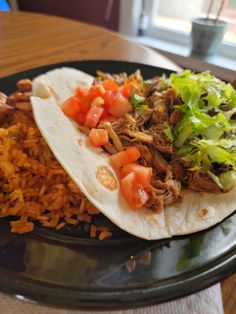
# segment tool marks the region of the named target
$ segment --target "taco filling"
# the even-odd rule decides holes
[[[136,236],[151,240],[192,233],[212,226],[234,212],[236,205],[235,169],[236,165],[235,133],[236,101],[236,93],[232,86],[221,81],[207,72],[195,74],[188,70],[179,73],[145,80],[139,70],[129,76],[125,73],[113,74],[98,72],[96,78],[75,69],[63,68],[56,69],[36,78],[33,82],[33,96],[31,100],[35,121],[55,157],[86,198],[102,213],[122,229]]]
[[[221,193],[229,190],[235,185],[236,179],[235,169],[236,165],[236,93],[232,86],[221,81],[207,72],[195,74],[188,70],[178,74],[172,74],[168,79],[164,76],[148,80],[144,80],[139,70],[129,76],[125,73],[115,75],[99,72],[91,87],[87,88],[78,87],[73,95],[62,104],[61,108],[65,115],[74,120],[78,125],[79,130],[88,135],[88,143],[95,147],[101,147],[111,155],[110,160],[113,167],[118,173],[122,192],[130,207],[134,209],[138,209],[144,206],[154,211],[161,211],[165,206],[181,201],[183,197],[183,189],[212,193]]]

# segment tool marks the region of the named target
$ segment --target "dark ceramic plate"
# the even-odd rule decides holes
[[[131,236],[115,227],[102,216],[98,217],[96,223],[107,224],[113,229],[114,238],[103,241],[89,239],[86,225],[72,229],[68,228],[59,232],[49,230],[38,227],[34,232],[24,235],[14,235],[9,232],[9,220],[0,220],[0,286],[1,290],[17,297],[34,300],[58,306],[74,307],[88,309],[115,309],[146,305],[166,301],[192,293],[209,286],[232,274],[236,268],[236,213],[221,223],[208,230],[191,235],[158,241],[145,241]],[[168,70],[140,64],[115,61],[79,61],[61,64],[51,65],[19,73],[0,79],[0,90],[6,93],[14,92],[17,80],[24,78],[32,78],[46,71],[61,66],[69,66],[80,69],[94,75],[97,69],[109,72],[120,72],[125,71],[130,73],[139,68],[146,79],[163,73],[170,74]]]

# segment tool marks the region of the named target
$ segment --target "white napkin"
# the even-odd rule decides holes
[[[223,314],[223,308],[222,301],[220,284],[217,284],[207,289],[189,296],[172,301],[156,305],[143,308],[133,309],[128,310],[108,311],[97,312],[93,311],[88,312],[82,311],[62,309],[58,309],[13,299],[12,297],[0,293],[0,314],[70,314],[80,314],[84,313],[89,314],[186,314],[205,314],[203,313],[212,314]]]

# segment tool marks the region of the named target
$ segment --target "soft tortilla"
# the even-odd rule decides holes
[[[168,207],[161,213],[154,213],[145,209],[134,211],[130,209],[120,191],[118,178],[109,163],[109,159],[101,149],[95,149],[88,145],[86,136],[79,131],[74,123],[64,115],[59,106],[61,102],[71,95],[78,82],[82,81],[87,78],[75,69],[57,69],[37,78],[33,84],[36,97],[31,98],[35,120],[42,134],[55,156],[83,193],[97,208],[115,224],[129,233],[141,238],[152,240],[166,238],[176,235],[188,234],[205,229],[219,222],[229,215],[235,210],[236,204],[236,188],[226,193],[219,195],[186,191],[183,202]],[[41,86],[39,90],[47,90],[50,97],[43,99],[41,94],[37,93],[37,86]],[[65,77],[70,79],[70,84],[67,80],[65,91],[64,86]],[[91,76],[88,76],[88,85],[92,83]],[[82,79],[78,79],[81,75]]]
[[[94,79],[94,77],[82,71],[71,68],[65,67],[60,68],[52,70],[35,78],[33,82],[33,94],[41,98],[45,99],[53,95],[56,99],[59,105],[60,104],[70,97],[70,96],[74,94],[76,87],[81,86],[86,88],[90,87]]]

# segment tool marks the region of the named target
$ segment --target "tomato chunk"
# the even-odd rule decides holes
[[[126,151],[127,157],[128,155],[129,162],[133,162],[137,160],[141,157],[141,154],[138,148],[134,146],[130,146],[132,147],[128,147]]]
[[[123,178],[128,174],[132,172],[134,172],[136,175],[137,181],[145,188],[149,186],[151,181],[152,173],[152,168],[150,167],[146,167],[138,164],[132,163],[131,163],[123,166],[120,173],[120,177]]]
[[[134,93],[138,91],[138,85],[136,80],[132,80],[134,81],[131,81],[122,86],[120,90],[121,90],[122,95],[126,98],[127,98],[131,97]]]
[[[114,92],[117,92],[119,88],[119,86],[115,81],[108,79],[110,80],[105,80],[102,85],[103,85],[103,86],[106,90],[110,90]]]
[[[74,96],[72,96],[64,102],[61,106],[61,108],[65,115],[74,120],[76,119],[81,110],[80,106],[80,102],[78,98]]]
[[[88,90],[79,86],[75,91],[75,96],[77,97],[80,104],[80,106],[81,112],[86,113],[87,113],[90,108],[90,102],[91,102],[88,98]]]
[[[111,115],[107,112],[106,108],[105,108],[100,119],[100,122],[114,122],[116,119]]]
[[[89,128],[93,128],[96,127],[104,110],[102,107],[98,106],[92,106],[88,112],[85,120],[84,125]]]
[[[80,86],[78,86],[75,91],[75,96],[76,96],[80,99],[84,99],[87,95],[88,94],[88,90]]]
[[[130,207],[134,209],[138,209],[140,208],[148,201],[149,197],[148,193],[145,191],[141,184],[137,182],[136,173],[132,172],[127,175],[121,180],[121,188],[122,192]]]
[[[114,168],[119,169],[126,164],[130,162],[128,156],[125,151],[122,151],[118,153],[111,156],[110,159],[111,163]]]
[[[108,136],[108,132],[106,130],[102,129],[94,129],[94,128],[90,131],[89,135],[88,140],[91,145],[95,147],[100,147],[104,145],[108,144],[109,139]]]
[[[99,96],[95,98],[94,99],[91,103],[91,107],[94,106],[102,106],[104,103],[104,99],[101,97]]]
[[[102,97],[106,92],[105,88],[100,84],[92,86],[91,86],[88,92],[88,98],[91,102],[94,98],[98,97]]]
[[[114,98],[114,94],[115,95],[113,91],[109,90],[101,97],[104,99],[104,106],[108,108],[112,106]]]
[[[80,125],[84,125],[85,120],[86,118],[86,114],[85,113],[81,113],[76,117],[75,121]]]
[[[110,108],[109,109],[109,113],[113,115],[114,117],[119,118],[123,116],[125,115],[123,114],[130,112],[132,109],[132,107],[128,100],[119,92],[114,96],[113,102]]]
[[[110,159],[112,164],[114,168],[119,169],[122,167],[126,164],[136,161],[137,159],[141,157],[141,154],[137,147],[133,146],[134,147],[129,147],[126,151],[122,151],[118,153],[111,156]]]

